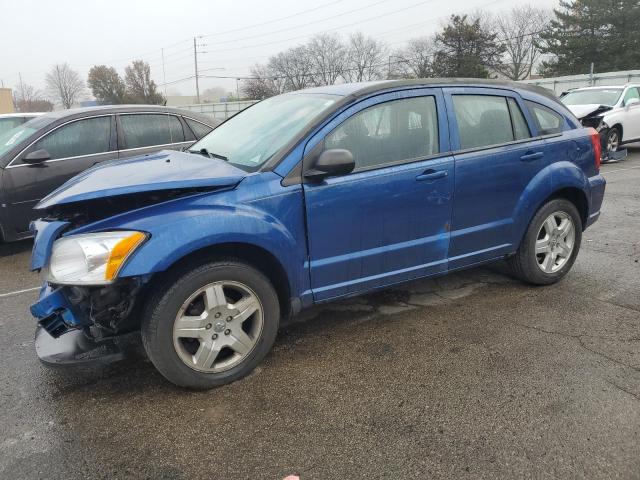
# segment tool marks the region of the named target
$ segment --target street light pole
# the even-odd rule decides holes
[[[196,37],[193,38],[194,52],[194,57],[195,75],[196,95],[198,105],[200,102],[199,79],[198,73],[197,53],[197,41]]]

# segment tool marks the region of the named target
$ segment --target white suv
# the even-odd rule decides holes
[[[606,159],[623,144],[640,141],[640,84],[628,84],[623,86],[604,86],[581,88],[573,90],[562,96],[561,100],[584,125],[595,128],[601,134],[603,149],[603,155]]]

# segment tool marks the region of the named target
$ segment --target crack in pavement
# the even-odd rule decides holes
[[[614,382],[611,381],[607,379],[604,379],[604,381],[612,386],[617,389],[632,396],[633,397],[637,400],[640,401],[640,396],[631,391],[624,388]]]
[[[640,367],[635,365],[629,364],[616,359],[602,352],[590,348],[584,343],[583,338],[592,338],[604,340],[625,341],[630,341],[627,339],[620,339],[598,336],[594,336],[586,334],[572,334],[550,330],[523,324],[516,322],[509,322],[526,329],[537,331],[541,333],[552,335],[556,335],[577,340],[579,345],[584,349],[592,353],[608,360],[620,366],[629,368],[638,372],[640,372]],[[633,340],[637,340],[634,337]]]

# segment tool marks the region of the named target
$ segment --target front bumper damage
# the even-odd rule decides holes
[[[612,108],[610,107],[603,106],[583,117],[579,118],[579,120],[584,127],[590,127],[595,129],[599,133],[602,153],[602,162],[611,162],[623,160],[628,154],[627,149],[621,149],[614,151],[610,151],[607,144],[607,137],[611,128],[604,120],[604,114]]]
[[[91,290],[73,287],[45,285],[41,290],[39,300],[31,306],[31,313],[38,321],[35,339],[36,353],[41,361],[50,365],[85,365],[110,363],[124,359],[131,350],[139,347],[139,335],[135,323],[131,321],[134,296],[138,289],[129,285]]]

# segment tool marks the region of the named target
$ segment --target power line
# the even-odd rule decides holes
[[[278,22],[284,20],[292,18],[308,13],[319,10],[328,6],[338,3],[342,2],[344,0],[335,0],[318,6],[314,8],[306,10],[293,14],[268,21],[234,29],[208,34],[201,35],[201,37],[209,37],[218,36],[239,31],[245,30]]]
[[[244,37],[221,41],[217,41],[216,44],[220,44],[235,43],[239,41],[262,37],[297,29],[305,27],[347,15],[363,10],[369,9],[377,5],[391,1],[392,0],[380,0],[376,2],[362,7],[360,7],[342,13],[319,19],[316,19],[310,22],[280,29]]]
[[[222,49],[209,50],[207,53],[214,53],[260,47],[267,45],[271,45],[309,37],[317,34],[349,27],[381,18],[391,15],[428,3],[431,3],[437,0],[423,0],[423,1],[389,12],[346,24],[315,32],[270,42],[264,42],[260,44],[248,45]]]

